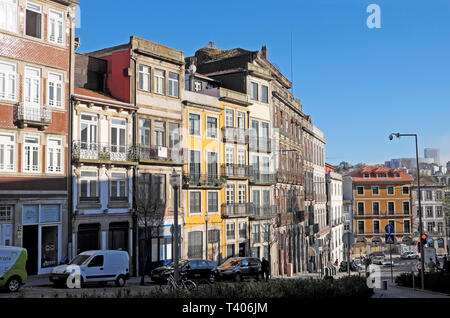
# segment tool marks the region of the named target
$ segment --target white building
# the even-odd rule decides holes
[[[344,221],[345,223],[343,212],[343,188],[342,175],[341,175],[331,170],[327,172],[327,190],[328,210],[330,221],[331,229],[330,252],[331,261],[333,262],[337,259],[339,263],[344,259],[344,246],[342,241],[342,237],[344,232]]]

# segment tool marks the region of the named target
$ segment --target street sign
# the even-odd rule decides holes
[[[428,239],[428,244],[433,244],[434,242],[435,241],[431,238]]]
[[[347,245],[351,245],[354,244],[355,239],[353,233],[348,232],[343,234],[342,239],[343,243]]]
[[[386,244],[394,244],[395,241],[394,236],[390,234],[386,234],[385,240]]]
[[[392,225],[391,224],[387,224],[385,227],[385,232],[389,234],[393,233],[394,229]]]

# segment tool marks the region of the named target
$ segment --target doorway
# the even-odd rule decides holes
[[[77,255],[78,254],[85,251],[92,250],[100,250],[99,245],[99,236],[100,224],[80,224],[78,230]]]
[[[27,226],[23,226],[23,241],[22,245],[27,251],[28,257],[26,265],[27,275],[37,275],[38,271],[38,225],[29,225]]]

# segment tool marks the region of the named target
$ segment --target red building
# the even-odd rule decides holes
[[[78,3],[73,0],[37,0],[33,1],[19,0],[0,0],[0,50],[0,245],[24,246],[28,251],[27,271],[29,275],[48,273],[63,258],[67,256],[68,204],[68,145],[70,141],[68,134],[68,124],[72,81],[74,34],[74,9]]]

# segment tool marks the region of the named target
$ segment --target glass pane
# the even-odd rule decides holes
[[[38,222],[38,213],[39,206],[37,205],[24,205],[22,209],[22,220],[23,218],[22,224],[26,225],[27,224],[37,224]]]
[[[40,223],[59,222],[60,220],[60,210],[59,205],[43,205],[41,206],[40,217]]]
[[[57,266],[58,256],[58,226],[52,227],[42,227],[41,248],[41,267],[44,268],[50,267]]]

